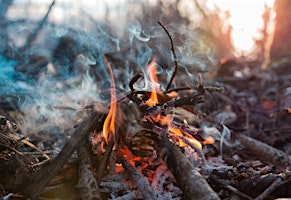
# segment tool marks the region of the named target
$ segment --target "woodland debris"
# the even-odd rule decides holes
[[[256,157],[266,164],[280,164],[291,165],[291,156],[288,155],[284,152],[266,144],[250,137],[241,134],[237,136],[238,140],[244,145],[244,149],[250,152]]]
[[[176,180],[178,185],[187,199],[193,199],[195,196],[195,199],[208,200],[220,199],[216,193],[212,189],[198,171],[193,167],[189,161],[176,145],[169,141],[169,137],[163,137],[161,140],[163,157],[168,167],[173,174]]]

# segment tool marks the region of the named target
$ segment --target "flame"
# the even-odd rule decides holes
[[[156,115],[151,117],[151,118],[154,122],[158,122],[162,125],[166,125],[168,127],[168,131],[172,134],[176,135],[178,139],[179,146],[183,147],[188,145],[182,141],[179,137],[184,137],[186,138],[198,148],[202,148],[202,144],[197,140],[190,135],[184,136],[183,132],[178,128],[173,125],[170,117],[161,115],[162,114],[158,114]],[[152,86],[152,90],[150,96],[150,98],[145,103],[149,106],[155,106],[158,102],[159,104],[158,94],[163,94],[159,86],[158,88],[158,80],[156,74],[156,69],[157,71],[155,60],[153,60],[147,67],[147,72],[148,70],[150,82]],[[173,92],[167,95],[169,97],[177,97],[177,92]]]
[[[150,106],[155,106],[158,102],[159,104],[158,97],[157,93],[162,93],[160,88],[158,86],[157,88],[158,82],[158,80],[156,74],[157,69],[155,61],[155,59],[154,58],[148,66],[147,65],[147,70],[149,73],[149,77],[152,88],[150,97],[146,102],[147,105]]]
[[[214,144],[215,141],[213,137],[212,136],[208,136],[203,142],[205,144]]]
[[[117,107],[116,96],[115,84],[113,72],[109,62],[108,62],[107,58],[103,55],[103,58],[108,69],[110,73],[111,83],[111,87],[110,91],[111,95],[110,104],[110,109],[108,114],[104,122],[103,127],[103,133],[105,140],[105,141],[108,145],[108,141],[111,135],[109,134],[112,134],[112,138],[114,138],[115,132],[115,124]]]

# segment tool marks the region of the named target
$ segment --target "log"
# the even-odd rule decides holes
[[[86,142],[83,142],[81,146],[77,149],[79,165],[78,163],[78,184],[75,186],[79,189],[81,197],[84,200],[102,199],[101,198],[101,194],[100,189],[94,175],[92,163],[90,157],[86,144]]]
[[[66,162],[77,148],[82,140],[84,139],[87,134],[94,130],[100,131],[102,127],[104,118],[104,114],[95,113],[90,117],[83,121],[73,133],[60,152],[55,159],[52,160],[48,167],[36,175],[36,177],[32,184],[29,185],[21,192],[32,199],[36,199],[39,195],[58,172],[61,168]]]
[[[131,165],[123,155],[119,154],[118,153],[118,158],[121,162],[124,169],[125,169],[129,172],[132,179],[133,179],[142,195],[143,199],[147,200],[153,200],[157,199],[154,194],[150,189],[150,187],[149,185],[144,179],[137,169]]]
[[[220,199],[216,193],[212,189],[206,181],[202,176],[192,165],[189,161],[180,150],[177,146],[170,142],[168,137],[162,137],[161,142],[163,157],[168,167],[173,174],[176,180],[178,185],[187,199],[208,200],[215,200]]]
[[[244,145],[244,149],[248,150],[253,155],[264,163],[267,164],[280,164],[291,165],[291,156],[288,155],[284,152],[271,146],[252,138],[241,134],[237,136],[237,137],[239,141],[240,142]]]

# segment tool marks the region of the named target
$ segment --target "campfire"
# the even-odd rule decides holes
[[[37,43],[41,40],[50,40],[53,36],[48,34],[57,25],[47,23],[48,17],[55,4],[54,0],[33,33],[29,34],[26,42],[18,48],[18,52],[3,51],[0,58],[0,63],[7,73],[1,77],[0,85],[4,88],[0,103],[0,195],[3,199],[113,199],[117,200],[146,199],[267,199],[290,197],[291,173],[290,139],[290,76],[284,76],[281,81],[282,85],[274,87],[274,82],[280,75],[280,71],[271,73],[267,70],[263,70],[260,63],[236,59],[224,59],[209,70],[204,72],[203,63],[211,56],[207,55],[182,53],[179,39],[188,39],[184,30],[174,29],[165,23],[157,20],[153,34],[139,31],[143,27],[133,23],[128,29],[128,40],[117,39],[109,26],[100,25],[94,33],[98,39],[92,40],[95,44],[84,42],[88,38],[74,29],[70,29],[61,37],[57,36],[58,41],[54,50],[48,55],[52,44],[46,44],[42,52],[38,52]],[[6,48],[12,47],[7,40]],[[194,67],[193,60],[200,65]],[[37,52],[32,51],[34,46]]]

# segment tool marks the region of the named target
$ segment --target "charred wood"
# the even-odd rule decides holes
[[[155,195],[154,194],[150,189],[150,187],[148,183],[144,180],[142,176],[136,168],[131,165],[123,155],[119,154],[118,157],[118,158],[121,162],[123,167],[129,172],[131,177],[135,182],[138,188],[142,195],[143,199],[147,199],[152,200],[156,199]]]
[[[82,199],[86,200],[97,199],[101,199],[101,195],[97,180],[95,178],[89,152],[88,151],[86,144],[86,142],[82,142],[84,143],[77,149],[79,163],[78,166],[78,184],[75,186],[79,189],[80,193]]]
[[[219,199],[217,195],[208,184],[198,171],[193,167],[189,161],[180,150],[179,148],[169,141],[168,137],[163,137],[161,140],[162,150],[163,156],[166,163],[170,170],[173,174],[179,186],[185,195],[186,199],[193,199],[193,198],[202,200]]]
[[[238,140],[243,144],[245,149],[252,153],[252,154],[263,162],[267,164],[271,163],[272,164],[276,164],[291,165],[291,156],[290,156],[286,154],[282,151],[275,148],[257,140],[252,138],[241,134],[237,136]]]
[[[99,185],[103,176],[103,173],[108,163],[109,158],[111,154],[114,144],[114,140],[112,139],[111,139],[108,144],[106,151],[103,156],[103,158],[100,163],[99,167],[97,171],[97,175],[96,180],[97,178],[97,182]]]
[[[33,183],[27,186],[23,191],[24,194],[33,199],[37,198],[42,191],[45,187],[53,178],[70,157],[77,148],[80,143],[85,137],[88,133],[94,130],[100,130],[102,126],[104,118],[104,114],[94,113],[91,117],[83,121],[74,132],[67,142],[66,141],[65,145],[55,159],[52,160],[49,166],[38,174],[36,174],[36,177]]]

